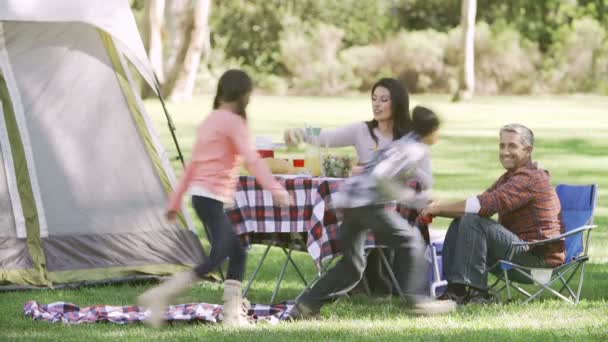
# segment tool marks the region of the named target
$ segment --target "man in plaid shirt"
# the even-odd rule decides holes
[[[343,221],[340,231],[340,242],[343,256],[334,267],[330,270],[310,289],[299,298],[294,308],[287,314],[294,320],[318,315],[322,306],[344,295],[357,285],[361,278],[366,265],[364,246],[367,235],[367,231],[371,229],[375,236],[390,247],[401,249],[406,260],[401,260],[406,266],[409,276],[404,291],[408,298],[414,313],[427,314],[445,313],[455,309],[455,303],[444,301],[432,301],[426,295],[426,264],[424,258],[425,245],[418,229],[413,227],[396,212],[385,210],[385,204],[394,201],[404,203],[413,208],[423,208],[428,202],[428,192],[418,192],[404,185],[417,176],[419,166],[425,159],[430,157],[428,146],[416,140],[410,135],[406,135],[377,153],[372,161],[366,165],[361,174],[347,180],[334,199],[334,205],[339,208],[343,208]]]
[[[530,249],[526,246],[513,247],[512,242],[545,240],[563,233],[563,228],[559,217],[561,208],[559,200],[550,180],[548,172],[538,167],[532,160],[534,136],[530,129],[520,124],[509,124],[500,129],[499,157],[502,165],[507,171],[484,193],[459,202],[446,204],[435,202],[425,209],[422,214],[457,218],[449,226],[443,248],[443,270],[448,282],[448,289],[440,299],[450,299],[462,304],[491,302],[487,284],[488,271],[499,259],[504,259],[513,251],[513,262],[530,267],[553,267],[561,265],[565,260],[564,242],[560,241],[546,247]],[[498,222],[490,219],[494,214],[498,214]]]

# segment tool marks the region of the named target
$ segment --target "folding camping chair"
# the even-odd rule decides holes
[[[512,262],[513,253],[505,260],[500,260],[494,268],[497,279],[491,288],[497,296],[506,288],[508,301],[512,299],[511,287],[527,297],[524,304],[539,296],[546,291],[570,303],[575,305],[579,302],[585,272],[585,262],[589,259],[587,255],[591,230],[596,227],[593,223],[593,215],[597,199],[597,185],[567,185],[559,184],[556,189],[562,208],[561,218],[565,228],[565,233],[553,238],[534,242],[519,242],[512,245],[517,246],[525,245],[533,247],[565,239],[566,255],[566,260],[564,264],[555,268],[530,268]],[[531,294],[515,283],[509,276],[509,272],[516,272],[524,277],[519,283],[536,285],[537,289],[535,293]],[[580,267],[581,270],[576,293],[572,290],[570,282]],[[559,292],[552,288],[553,284],[562,285]],[[566,289],[568,297],[561,293]]]
[[[284,242],[277,238],[273,238],[263,243],[266,247],[262,256],[248,282],[241,296],[246,297],[253,283],[266,259],[269,252],[272,247],[276,247],[281,248],[285,255],[285,259],[270,300],[270,303],[274,303],[280,288],[282,282],[285,277],[288,265],[291,264],[297,274],[307,288],[309,284],[298,266],[292,257],[292,251],[299,251],[306,252],[306,244],[298,234],[295,233],[290,235],[289,242]]]
[[[431,272],[430,279],[431,280],[430,287],[430,295],[432,298],[436,298],[444,292],[447,287],[447,280],[442,279],[442,261],[443,241],[439,242],[431,242],[430,246],[431,258]]]
[[[381,261],[385,267],[388,274],[395,289],[397,293],[404,302],[408,302],[397,280],[391,265],[388,260],[383,250],[389,247],[382,245],[377,245],[372,249],[376,249],[379,253]],[[340,257],[335,255],[331,260],[321,267],[316,277],[311,281],[305,287],[296,298],[296,301],[307,291],[314,286],[319,279],[323,276]],[[367,283],[364,283],[365,290],[368,296],[372,294]],[[370,251],[371,249],[367,249],[366,253]],[[361,280],[365,282],[365,277]]]
[[[430,294],[432,298],[436,298],[438,293],[443,293],[447,285],[447,281],[441,278],[442,272],[442,259],[443,236],[441,241],[433,241],[429,246],[431,257],[430,261],[431,265],[429,277],[430,285]],[[383,245],[378,245],[373,248],[377,250],[380,256],[381,261],[384,265],[394,287],[397,293],[404,302],[408,302],[402,290],[392,268],[384,251],[388,247]],[[310,282],[298,296],[297,299],[316,283],[329,268],[334,264],[338,257],[334,257],[319,271],[317,277]],[[371,292],[367,284],[363,284],[369,296]],[[365,281],[364,277],[361,281]]]
[[[447,287],[447,280],[442,279],[442,253],[445,236],[445,233],[440,230],[432,230],[429,224],[429,231],[428,231],[430,243],[425,256],[430,264],[428,276],[429,282],[429,290],[431,298],[435,298],[443,293]],[[383,263],[396,290],[400,297],[405,300],[405,297],[394,274],[394,272],[388,261],[386,255],[383,250],[387,246],[376,246],[380,255],[382,263]]]
[[[442,279],[442,263],[443,237],[441,241],[432,241],[428,247],[428,252],[430,252],[430,267],[428,276],[429,280],[429,289],[431,298],[435,298],[444,292],[447,286],[447,280]],[[383,250],[384,247],[380,247],[379,252],[382,261],[397,292],[405,302],[405,297],[394,274],[393,270],[389,263]]]

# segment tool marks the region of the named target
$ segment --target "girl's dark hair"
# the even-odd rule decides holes
[[[413,130],[419,137],[424,137],[438,129],[441,123],[439,118],[436,113],[429,109],[425,107],[421,106],[416,106],[412,112],[412,116],[413,120],[412,122]]]
[[[391,78],[382,78],[374,84],[371,90],[372,97],[376,87],[383,87],[389,90],[391,101],[391,111],[393,122],[393,140],[396,140],[400,138],[411,131],[411,121],[409,113],[409,96],[406,88],[398,80]],[[378,139],[373,130],[374,128],[378,127],[378,122],[374,119],[366,122],[370,134],[375,142],[378,143]]]
[[[245,110],[246,104],[242,102],[244,96],[252,91],[253,87],[253,83],[248,74],[241,70],[232,69],[225,72],[219,79],[216,93],[213,104],[213,109],[217,109],[221,102],[239,102],[239,109],[237,114],[246,119],[246,112]]]

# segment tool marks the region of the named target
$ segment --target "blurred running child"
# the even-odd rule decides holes
[[[407,186],[410,180],[416,179],[424,184],[423,188],[430,189],[432,178],[430,171],[430,146],[438,141],[439,119],[433,111],[423,107],[416,107],[413,111],[413,131],[379,151],[371,162],[366,164],[361,174],[347,180],[333,203],[338,207],[343,208],[343,222],[340,228],[340,244],[343,256],[334,267],[298,299],[296,305],[288,315],[293,319],[302,319],[318,315],[322,306],[346,294],[360,281],[365,267],[365,244],[368,230],[372,230],[376,239],[382,243],[401,250],[398,254],[404,259],[399,261],[407,269],[408,278],[403,290],[413,313],[424,314],[446,313],[455,309],[455,303],[451,301],[435,301],[428,297],[426,262],[424,258],[425,245],[419,230],[413,227],[396,212],[384,209],[387,203],[397,201],[411,208],[425,208],[429,199],[429,191],[417,192]]]

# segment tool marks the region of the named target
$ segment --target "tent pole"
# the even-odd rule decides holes
[[[155,82],[154,86],[157,92],[158,97],[161,103],[167,122],[170,132],[178,154],[177,158],[181,163],[183,168],[185,168],[185,164],[184,160],[175,132],[176,129],[172,119],[167,109],[159,87],[160,84],[157,77],[155,73],[153,73]]]
[[[178,154],[177,159],[181,162],[182,168],[185,168],[185,164],[182,152],[177,139],[175,132],[176,129],[172,119],[165,105],[165,103],[160,90],[160,83],[155,73],[153,73],[155,83],[154,84],[157,94],[162,106],[167,122],[170,132]],[[211,244],[211,236],[206,226],[203,224],[204,229],[208,240]],[[223,268],[219,267],[219,271],[222,282],[225,280],[222,269]]]

